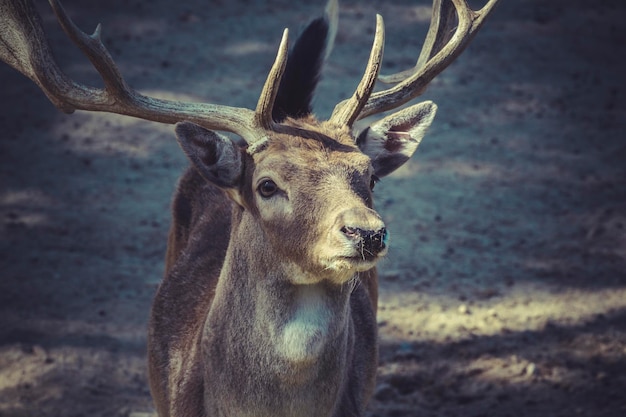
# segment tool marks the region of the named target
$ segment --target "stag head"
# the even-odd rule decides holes
[[[241,218],[233,223],[236,228],[250,230],[249,235],[242,239],[258,251],[271,250],[286,269],[285,274],[293,283],[310,284],[325,280],[341,284],[353,278],[355,273],[371,269],[387,251],[388,233],[382,220],[372,207],[372,188],[380,178],[392,172],[410,158],[434,117],[436,107],[432,102],[421,103],[372,125],[357,136],[353,135],[352,126],[372,91],[382,57],[384,31],[382,17],[378,17],[376,34],[367,69],[353,97],[337,107],[329,121],[319,121],[312,114],[311,99],[326,52],[330,47],[337,19],[336,2],[331,2],[325,18],[314,21],[298,39],[288,58],[282,56],[285,50],[282,46],[264,89],[256,109],[257,140],[249,140],[245,148],[224,136],[187,122],[177,124],[176,133],[181,147],[204,178],[223,189],[242,209]],[[314,68],[309,74],[301,74],[311,60]]]

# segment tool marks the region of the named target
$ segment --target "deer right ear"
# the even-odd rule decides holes
[[[226,137],[190,122],[181,122],[176,124],[176,136],[181,147],[194,166],[204,178],[222,188],[236,188],[242,173],[242,155],[239,146]]]
[[[362,132],[357,139],[357,144],[363,153],[370,157],[373,165],[375,175],[382,178],[394,171],[405,163],[415,151],[433,120],[437,109],[436,105],[430,101],[425,101],[396,112],[374,123]]]

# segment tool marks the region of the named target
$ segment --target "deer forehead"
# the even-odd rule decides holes
[[[254,185],[266,178],[273,179],[279,186],[291,189],[304,187],[311,189],[327,188],[342,183],[351,184],[359,177],[363,177],[363,181],[369,181],[369,176],[371,169],[371,162],[369,157],[359,151],[358,148],[350,149],[334,150],[326,148],[318,149],[313,149],[306,147],[292,147],[275,151],[269,149],[264,151],[255,160],[255,170],[253,180]]]

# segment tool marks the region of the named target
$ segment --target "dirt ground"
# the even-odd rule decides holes
[[[376,204],[391,230],[391,254],[381,265],[380,364],[377,388],[368,416],[626,416],[626,86],[626,2],[619,0],[503,0],[463,56],[434,81],[423,97],[439,103],[438,117],[411,162],[376,186]],[[145,417],[154,416],[146,376],[146,324],[152,298],[162,273],[171,194],[186,161],[175,143],[172,127],[114,115],[78,112],[68,116],[57,111],[31,82],[5,65],[0,65],[0,416],[100,416]],[[87,32],[102,22],[104,40],[131,86],[156,97],[253,107],[274,55],[283,28],[289,26],[294,33],[323,9],[323,1],[112,0],[88,6],[79,0],[64,0],[71,17]],[[427,28],[430,9],[428,0],[360,1],[341,1],[340,31],[315,103],[318,116],[327,117],[335,103],[349,95],[360,77],[369,53],[376,11],[386,18],[388,35],[383,72],[397,71],[413,65]],[[45,2],[36,0],[61,66],[79,81],[99,86],[98,75],[59,30]]]

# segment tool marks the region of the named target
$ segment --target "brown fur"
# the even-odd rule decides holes
[[[374,387],[377,364],[376,315],[378,291],[375,264],[386,252],[386,228],[372,206],[371,185],[376,176],[384,176],[399,167],[412,155],[437,110],[433,103],[427,102],[410,107],[371,125],[356,141],[348,127],[320,121],[311,116],[283,121],[250,153],[225,137],[187,122],[176,125],[179,142],[193,164],[181,178],[173,203],[173,219],[168,242],[165,277],[158,290],[152,309],[148,342],[151,391],[160,417],[197,416],[275,416],[361,416]],[[269,193],[262,192],[269,183]]]
[[[160,417],[173,416],[361,416],[374,385],[377,351],[376,342],[377,262],[387,251],[387,231],[379,215],[373,210],[370,186],[377,177],[386,176],[411,157],[434,116],[437,107],[430,101],[407,107],[372,124],[355,141],[350,128],[355,120],[402,104],[422,93],[412,75],[391,89],[371,96],[382,58],[383,38],[382,16],[377,18],[376,36],[367,69],[352,98],[339,104],[330,121],[319,123],[311,115],[296,119],[273,118],[275,97],[301,97],[295,108],[278,108],[286,116],[307,113],[324,54],[336,33],[337,3],[330,0],[324,18],[311,26],[301,51],[308,53],[315,44],[318,56],[311,59],[295,58],[295,68],[305,65],[309,76],[281,86],[281,75],[286,66],[287,32],[255,110],[151,99],[127,87],[98,37],[81,35],[57,2],[50,2],[68,35],[87,53],[105,82],[106,89],[95,89],[73,82],[59,70],[47,46],[38,15],[30,1],[2,2],[8,24],[0,27],[0,37],[7,46],[0,49],[0,58],[37,83],[54,104],[68,113],[76,109],[112,112],[177,125],[178,140],[193,165],[182,177],[173,204],[173,220],[168,241],[165,277],[156,294],[151,315],[148,344],[150,385]],[[429,31],[422,56],[432,56],[435,64],[417,79],[426,82],[448,65],[468,43],[460,42],[443,58],[434,51],[445,44],[437,35],[450,32],[455,23],[446,12],[440,27]],[[456,10],[459,21],[465,15],[461,39],[471,38],[497,1],[492,0],[476,14]],[[189,118],[212,128],[241,134],[251,144],[246,152],[223,136],[182,120]],[[409,94],[398,98],[394,90]]]
[[[226,193],[202,178],[195,168],[190,168],[181,179],[173,203],[173,221],[169,236],[165,278],[155,298],[149,332],[149,354],[151,387],[160,416],[200,415],[245,415],[246,406],[257,415],[307,415],[317,407],[315,415],[361,415],[374,386],[377,353],[375,311],[377,300],[377,276],[374,268],[360,272],[352,268],[330,273],[318,264],[310,249],[311,243],[321,239],[320,224],[324,228],[333,227],[334,218],[325,219],[320,216],[341,212],[345,204],[360,207],[365,217],[370,216],[371,196],[369,189],[370,159],[361,153],[348,133],[338,135],[341,141],[332,139],[328,127],[291,121],[268,144],[264,150],[253,156],[243,154],[245,173],[236,193],[242,205],[233,203]],[[273,275],[281,276],[281,265],[289,261],[312,276],[320,275],[319,289],[334,312],[341,312],[340,317],[330,319],[329,327],[339,337],[313,362],[290,362],[276,357],[271,341],[242,324],[232,325],[241,312],[253,322],[254,310],[269,311],[284,309],[285,318],[275,317],[279,325],[290,316],[289,305],[264,307],[258,305],[287,298],[299,288],[283,279],[267,280]],[[293,207],[276,217],[260,204],[254,190],[254,182],[259,175],[273,175],[289,193]],[[257,359],[244,365],[238,361],[255,355]],[[259,285],[266,287],[261,293],[249,293]],[[212,341],[213,333],[220,333],[221,342]],[[245,392],[246,401],[232,394]],[[229,381],[222,378],[226,375],[238,375]],[[218,283],[219,272],[226,281]],[[229,414],[238,408],[240,414]],[[207,371],[207,359],[212,364]]]

